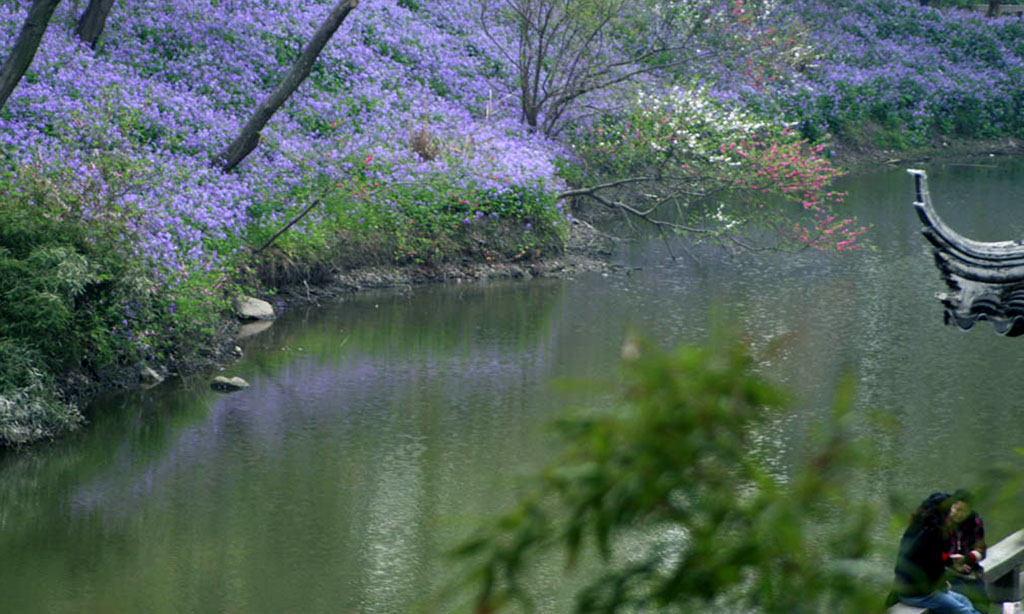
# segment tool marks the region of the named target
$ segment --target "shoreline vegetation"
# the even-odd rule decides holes
[[[252,153],[227,171],[212,162],[296,60],[333,3],[147,0],[114,6],[100,31],[79,39],[77,3],[58,7],[28,70],[0,111],[0,449],[58,438],[84,424],[80,407],[100,389],[142,384],[141,375],[199,372],[233,359],[233,299],[247,294],[284,302],[311,301],[363,288],[437,281],[565,275],[584,270],[606,270],[614,240],[587,221],[612,214],[701,241],[756,248],[854,251],[870,244],[870,229],[842,213],[842,194],[831,189],[833,178],[886,164],[1018,153],[1024,131],[1024,23],[961,11],[955,1],[928,7],[906,0],[704,0],[668,11],[660,0],[535,0],[360,1],[317,58],[305,82],[266,124]],[[0,8],[0,49],[11,50],[26,13],[10,3]],[[539,2],[560,19],[543,22],[524,8]],[[774,239],[753,246],[743,230]]]

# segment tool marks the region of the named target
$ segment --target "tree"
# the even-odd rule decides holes
[[[866,231],[851,217],[842,218],[835,212],[844,195],[829,189],[831,181],[841,173],[823,157],[823,146],[811,146],[790,129],[777,127],[754,114],[729,107],[701,90],[679,89],[651,96],[640,92],[633,103],[618,115],[606,118],[580,134],[574,148],[579,188],[561,194],[565,198],[586,198],[666,231],[731,243],[744,248],[803,247],[843,251],[857,248],[859,236]],[[741,232],[771,229],[755,244]]]
[[[102,33],[105,26],[106,20],[112,7],[114,0],[90,0],[89,4],[79,21],[76,29],[76,33],[83,42],[94,48],[98,39]]]
[[[258,145],[261,131],[280,107],[301,84],[309,74],[318,56],[351,11],[358,6],[358,0],[340,0],[311,39],[277,88],[260,103],[235,140],[213,158],[213,163],[225,172],[230,172]]]
[[[987,17],[998,17],[1001,13],[1001,0],[988,0]]]
[[[561,131],[568,110],[585,95],[612,87],[641,75],[667,69],[693,60],[685,51],[693,51],[693,35],[706,25],[714,3],[704,0],[690,3],[684,8],[675,4],[628,0],[480,0],[479,20],[482,30],[513,69],[514,84],[509,84],[519,101],[523,122],[550,137]]]
[[[33,0],[25,20],[13,47],[11,52],[0,69],[0,109],[4,106],[30,65],[34,57],[54,11],[61,0]]]
[[[744,80],[744,86],[761,89],[806,67],[810,59],[805,35],[794,27],[763,23],[772,4],[755,0],[695,0],[683,3],[652,2],[648,0],[479,0],[481,29],[512,71],[508,81],[519,104],[523,123],[548,136],[557,137],[568,127],[574,132],[574,175],[563,198],[588,199],[665,230],[728,241],[747,247],[756,246],[740,239],[740,231],[756,224],[773,226],[797,244],[839,250],[852,249],[861,230],[849,218],[836,220],[826,185],[836,173],[812,148],[790,134],[768,134],[760,127],[772,123],[755,117],[738,127],[735,110],[721,105],[702,88],[668,86],[700,79]],[[764,205],[769,193],[800,206],[794,210]],[[591,93],[603,92],[601,107],[577,112]],[[769,175],[780,179],[783,165],[801,182],[755,180]],[[729,191],[727,199],[708,198]]]

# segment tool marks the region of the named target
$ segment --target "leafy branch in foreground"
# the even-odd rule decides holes
[[[872,552],[876,511],[868,502],[849,500],[850,482],[867,461],[866,450],[847,431],[847,414],[853,386],[845,385],[837,396],[832,423],[816,455],[784,477],[770,472],[754,450],[766,426],[779,417],[785,394],[756,373],[755,361],[745,344],[728,338],[702,347],[683,347],[666,352],[644,343],[629,341],[624,348],[628,380],[625,409],[605,413],[580,415],[558,423],[566,444],[561,457],[533,482],[534,488],[513,510],[463,544],[455,554],[474,563],[468,580],[477,590],[476,613],[493,613],[515,601],[530,610],[529,591],[523,586],[530,562],[543,552],[563,548],[571,565],[584,558],[600,560],[604,572],[576,594],[576,612],[703,611],[713,603],[726,603],[732,611],[796,614],[804,612],[868,612],[880,606],[879,582],[866,581],[863,564]]]

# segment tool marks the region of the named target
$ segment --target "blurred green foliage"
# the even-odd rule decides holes
[[[478,614],[496,612],[514,604],[532,611],[531,592],[523,578],[529,576],[530,563],[546,551],[563,550],[571,567],[586,556],[588,583],[576,593],[576,612],[652,612],[740,611],[773,614],[879,612],[890,578],[892,549],[886,528],[890,517],[880,502],[855,499],[856,483],[881,461],[868,443],[853,435],[852,377],[839,386],[829,422],[821,427],[810,459],[781,474],[756,454],[756,440],[784,410],[786,393],[758,374],[758,362],[745,344],[734,336],[719,333],[709,344],[664,351],[647,342],[628,340],[623,349],[627,378],[625,405],[614,411],[576,414],[557,422],[565,446],[559,457],[535,480],[515,508],[481,529],[453,552],[471,567],[464,580],[476,591],[475,610]],[[993,470],[979,487],[991,504],[1021,505],[1022,482],[1019,468]],[[591,560],[599,559],[602,573],[591,575]]]

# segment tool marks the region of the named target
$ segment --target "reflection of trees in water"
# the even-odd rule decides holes
[[[246,584],[265,573],[251,568],[262,554],[280,549],[282,540],[308,541],[313,531],[321,541],[304,546],[310,557],[337,561],[340,585],[352,586],[366,579],[356,598],[364,608],[410,598],[396,583],[384,586],[365,575],[403,561],[424,575],[433,567],[423,562],[425,547],[435,554],[448,546],[430,538],[441,518],[482,514],[506,488],[495,464],[542,448],[528,415],[546,409],[522,400],[544,387],[564,314],[554,310],[561,297],[560,286],[542,283],[456,289],[424,289],[422,296],[389,294],[347,301],[342,305],[278,323],[248,343],[247,359],[229,368],[252,382],[251,390],[230,396],[213,395],[199,378],[179,387],[173,381],[148,392],[122,396],[105,409],[79,445],[64,442],[77,475],[66,484],[69,509],[79,530],[89,525],[100,540],[122,535],[140,521],[154,532],[153,545],[136,544],[141,553],[170,536],[181,543],[164,543],[169,559],[184,557],[187,550],[223,552],[228,538]],[[4,481],[14,503],[3,511],[19,527],[50,517],[43,534],[65,520],[54,498],[40,500],[31,489],[55,465],[56,458],[40,463],[35,475],[9,467],[25,479],[24,487],[13,493],[14,481]],[[224,571],[206,568],[205,561],[192,561],[201,576],[223,577]],[[409,436],[420,438],[423,454],[407,455]],[[169,527],[187,519],[193,527],[184,535]],[[285,547],[283,561],[290,561],[292,548]],[[387,470],[401,457],[401,470]],[[443,535],[458,531],[460,527],[444,527]],[[385,528],[410,525],[397,533]],[[71,544],[86,536],[68,536]],[[303,569],[308,561],[290,562]]]
[[[244,373],[255,384],[252,393],[224,397],[211,394],[199,376],[180,389],[172,385],[112,398],[111,405],[120,404],[127,410],[121,414],[106,406],[93,411],[118,414],[101,420],[103,431],[89,436],[102,439],[106,455],[112,446],[118,450],[113,464],[96,461],[102,471],[79,485],[73,498],[75,509],[94,511],[98,507],[127,516],[152,493],[152,488],[180,469],[180,463],[204,463],[224,452],[225,440],[248,440],[266,450],[280,450],[290,434],[313,422],[328,421],[345,429],[362,428],[361,423],[382,418],[377,410],[370,409],[371,415],[357,415],[392,398],[408,408],[432,403],[453,405],[470,426],[489,414],[475,411],[475,405],[490,406],[490,397],[512,397],[525,377],[539,378],[550,336],[550,314],[560,295],[558,285],[542,282],[527,284],[499,284],[460,288],[422,288],[410,296],[392,291],[352,298],[337,306],[313,310],[284,321],[248,341],[249,359],[229,368]],[[450,399],[472,388],[459,384],[463,380],[479,382],[490,394]],[[133,417],[128,405],[146,406]],[[15,494],[11,501],[32,500]],[[247,369],[261,372],[255,379]]]
[[[421,351],[436,353],[457,352],[482,341],[491,341],[503,348],[514,350],[519,345],[549,334],[555,308],[561,299],[561,282],[557,280],[536,280],[528,282],[476,282],[462,286],[423,286],[405,292],[393,291],[372,292],[343,298],[339,302],[305,310],[297,308],[263,334],[252,339],[250,345],[255,348],[298,348],[327,360],[337,359],[354,346],[366,354],[410,353]],[[289,355],[271,354],[256,357],[261,365],[288,364]]]

